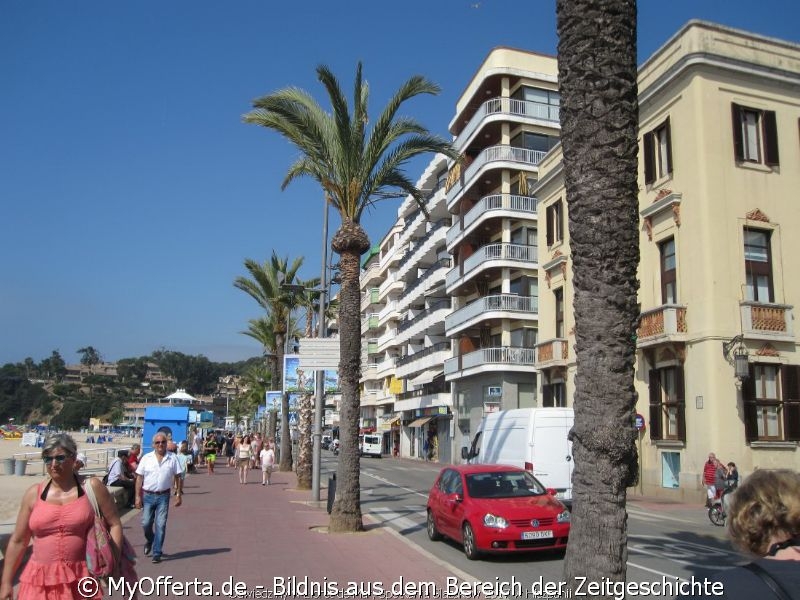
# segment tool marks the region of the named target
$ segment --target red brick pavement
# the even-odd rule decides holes
[[[139,554],[137,569],[140,578],[171,574],[177,581],[205,581],[214,585],[217,592],[225,581],[243,582],[251,590],[257,586],[273,589],[273,578],[282,577],[317,583],[336,583],[339,588],[346,588],[349,581],[361,586],[378,580],[387,591],[397,582],[433,582],[442,587],[447,576],[465,576],[405,540],[388,528],[377,524],[365,523],[367,532],[355,534],[329,534],[323,531],[329,520],[324,507],[327,489],[322,490],[322,508],[310,503],[311,493],[293,489],[296,481],[294,473],[273,473],[271,486],[260,485],[260,471],[250,471],[251,483],[240,485],[234,469],[219,465],[215,474],[208,477],[202,468],[198,474],[188,475],[185,485],[184,505],[170,508],[163,561],[154,565],[143,554],[144,537],[140,524],[140,511],[133,511],[124,517],[125,533]],[[291,597],[314,597],[300,588]],[[165,593],[160,597],[176,597],[174,593]],[[376,597],[377,593],[354,597]],[[410,593],[402,597],[416,597]],[[252,597],[280,597],[264,595]]]

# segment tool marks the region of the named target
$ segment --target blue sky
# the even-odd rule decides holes
[[[224,361],[260,355],[259,344],[238,333],[260,314],[256,303],[232,286],[246,259],[266,260],[274,249],[283,257],[305,256],[302,278],[320,276],[322,199],[313,182],[297,182],[281,193],[280,185],[294,150],[275,134],[240,121],[254,98],[289,85],[301,86],[322,101],[325,93],[313,77],[317,64],[328,63],[348,90],[359,59],[371,88],[372,113],[378,112],[403,80],[419,72],[443,87],[440,96],[415,98],[403,111],[444,136],[459,94],[492,47],[507,46],[556,54],[555,0],[407,0],[399,4],[376,0],[306,1],[301,7],[291,2],[183,0],[133,2],[0,0],[0,363],[45,359],[56,348],[68,363],[78,361],[77,349],[91,344],[110,362],[164,348]],[[639,1],[639,62],[645,59],[690,19],[698,18],[796,42],[800,33],[800,10],[795,0],[729,1],[705,0]],[[396,217],[397,202],[382,204],[362,222],[376,244]],[[419,161],[408,168],[415,181],[428,161]]]

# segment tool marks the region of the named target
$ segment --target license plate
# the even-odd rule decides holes
[[[565,499],[566,497],[566,492],[562,491],[561,492],[557,492],[556,497],[558,499]]]
[[[521,539],[526,540],[548,538],[553,538],[553,530],[543,530],[541,531],[530,531],[522,532],[522,536]]]

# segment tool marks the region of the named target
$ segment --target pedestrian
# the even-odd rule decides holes
[[[266,442],[260,453],[260,458],[262,474],[262,486],[271,484],[271,474],[274,468],[275,454],[272,443]]]
[[[202,452],[204,441],[200,430],[194,430],[192,438],[192,447],[193,463],[199,466],[203,464],[202,457],[203,453]]]
[[[160,563],[162,559],[162,551],[165,538],[171,491],[174,483],[178,488],[176,494],[175,507],[181,506],[183,492],[180,465],[175,455],[167,452],[167,437],[162,431],[154,435],[152,442],[154,450],[142,457],[136,470],[136,492],[135,496],[136,508],[143,508],[142,521],[146,542],[144,548],[145,557],[152,555],[152,563]]]
[[[132,445],[128,455],[128,459],[127,460],[130,473],[135,473],[139,460],[139,456],[141,452],[141,446],[137,443],[132,444]]]
[[[759,469],[747,478],[731,497],[728,524],[729,533],[734,546],[757,558],[754,562],[721,573],[717,578],[722,582],[725,598],[733,599],[770,598],[774,597],[800,599],[800,473],[787,469],[774,470]]]
[[[117,456],[110,466],[107,476],[107,485],[113,487],[123,487],[126,491],[126,508],[134,508],[135,480],[135,475],[128,470],[128,451],[124,450],[119,450]]]
[[[424,439],[423,446],[423,452],[424,458],[427,462],[429,459],[429,441],[427,437]]]
[[[237,468],[239,475],[239,484],[246,484],[248,471],[250,467],[251,454],[252,450],[251,441],[249,436],[245,436],[241,443],[238,445],[237,452]]]
[[[185,483],[185,479],[188,469],[188,457],[189,459],[188,450],[184,452],[187,442],[183,440],[179,446],[173,441],[168,442],[168,452],[174,453],[178,461],[181,468],[180,479],[180,486],[181,490]],[[179,488],[177,481],[174,487],[174,494],[177,495]]]
[[[4,564],[0,586],[0,600],[13,600],[14,576],[20,568],[29,542],[33,537],[33,550],[19,578],[18,598],[23,600],[49,598],[69,600],[101,599],[103,589],[96,580],[92,583],[86,561],[87,538],[93,531],[95,513],[84,488],[91,485],[99,507],[108,525],[117,565],[123,538],[122,526],[113,500],[99,478],[91,477],[84,480],[74,471],[77,448],[73,439],[67,434],[53,434],[45,440],[41,454],[49,479],[30,486],[23,496],[15,526],[4,555]]]
[[[86,465],[87,459],[85,453],[78,453],[75,458],[74,471],[76,474]]]
[[[207,474],[211,476],[214,472],[214,468],[216,460],[216,456],[219,448],[219,446],[215,438],[215,433],[210,431],[203,446],[203,452],[207,466]]]
[[[256,433],[251,441],[251,468],[255,469],[260,466],[260,452],[262,448],[262,443],[260,434]]]
[[[227,463],[229,467],[235,467],[235,457],[236,443],[232,432],[227,432],[226,437],[225,454],[227,459]]]
[[[704,465],[703,474],[703,478],[707,491],[706,507],[710,508],[716,497],[717,491],[716,485],[718,477],[717,473],[719,469],[720,463],[717,459],[714,453],[709,453],[708,459]]]

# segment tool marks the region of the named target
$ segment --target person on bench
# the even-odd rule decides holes
[[[135,479],[129,474],[127,463],[128,454],[128,450],[119,450],[116,458],[109,467],[107,485],[114,487],[124,487],[127,493],[126,502],[126,508],[133,508],[135,491]]]

